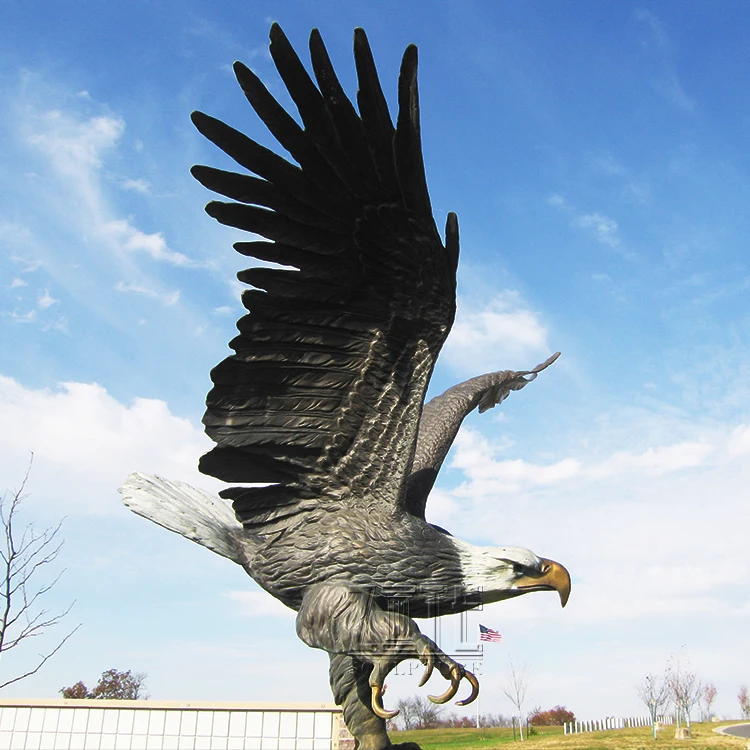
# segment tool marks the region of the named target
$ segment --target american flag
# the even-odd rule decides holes
[[[502,639],[502,635],[497,631],[479,624],[480,636],[480,640],[490,642],[500,642]]]

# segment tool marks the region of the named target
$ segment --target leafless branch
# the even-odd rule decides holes
[[[525,701],[528,688],[528,669],[525,663],[520,664],[510,661],[509,666],[509,673],[504,685],[500,688],[518,710],[519,722],[519,732],[522,741],[523,739],[523,705]]]
[[[666,675],[666,681],[671,694],[671,699],[677,711],[678,727],[682,718],[689,729],[691,721],[690,713],[694,706],[699,702],[703,689],[701,682],[690,669],[689,664],[683,662],[683,656],[675,653],[670,660]]]
[[[19,681],[38,672],[45,663],[60,650],[67,641],[81,626],[81,624],[79,624],[62,639],[52,651],[45,655],[40,655],[40,660],[34,668],[22,674],[0,684],[0,689]]]
[[[4,493],[0,499],[0,603],[0,655],[18,647],[41,635],[57,625],[71,611],[72,604],[62,612],[54,614],[40,605],[43,599],[57,584],[62,572],[53,577],[50,581],[40,581],[38,574],[44,573],[56,560],[64,543],[58,538],[62,524],[40,531],[32,524],[28,524],[19,531],[17,518],[20,507],[26,497],[25,492],[33,461],[33,453],[20,488],[12,493]],[[34,667],[20,675],[0,682],[0,689],[34,674],[60,649],[80,626],[77,626],[61,639],[54,648],[37,656]]]

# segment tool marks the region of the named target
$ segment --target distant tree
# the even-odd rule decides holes
[[[512,727],[512,718],[504,716],[500,714],[490,714],[484,715],[484,714],[480,716],[480,726],[485,727]]]
[[[691,725],[691,710],[699,701],[703,691],[703,687],[697,677],[683,661],[680,655],[672,656],[670,664],[667,670],[666,680],[669,687],[672,701],[675,705],[677,716],[677,728],[683,718],[688,729]]]
[[[91,697],[86,685],[81,680],[72,686],[67,688],[65,688],[60,691],[64,698],[69,699],[83,699]]]
[[[404,729],[427,729],[436,727],[440,720],[440,714],[443,709],[420,696],[414,696],[409,698],[401,699],[397,702],[397,707],[400,712],[400,716]]]
[[[509,672],[504,685],[501,685],[501,689],[518,711],[519,731],[520,737],[523,742],[523,707],[528,689],[528,669],[526,664],[517,664],[510,660],[509,667]]]
[[[668,704],[670,699],[670,686],[666,678],[657,676],[652,674],[648,674],[644,678],[641,684],[636,687],[636,691],[638,696],[648,709],[652,725],[653,739],[657,739],[656,723],[658,714],[662,713]]]
[[[702,694],[701,696],[704,708],[704,720],[710,721],[712,717],[712,705],[715,700],[717,693],[716,687],[711,683],[707,683],[703,688]]]
[[[737,698],[738,698],[743,719],[750,719],[750,697],[747,686],[742,685],[739,690]]]
[[[399,712],[398,719],[404,731],[405,730],[411,730],[416,728],[417,719],[414,711],[411,697],[399,699],[396,704],[396,708]]]
[[[528,717],[528,723],[533,726],[562,726],[563,724],[575,721],[575,715],[564,707],[558,705],[551,709],[544,711],[539,708],[534,709]]]
[[[476,728],[476,715],[470,716],[464,715],[460,716],[455,713],[451,713],[446,715],[442,715],[430,725],[435,728]],[[479,716],[479,724],[483,727],[510,727],[512,723],[510,719],[499,714],[484,714]]]
[[[39,530],[33,524],[19,525],[18,512],[26,496],[24,492],[31,469],[31,460],[19,490],[10,493],[4,492],[0,498],[0,655],[28,644],[34,639],[44,635],[62,621],[72,608],[72,604],[63,611],[55,614],[44,608],[43,599],[59,581],[60,573],[45,581],[43,576],[54,564],[64,542],[58,538],[61,526]],[[14,676],[0,678],[0,689],[35,674],[65,643],[79,627],[78,625],[44,652],[35,656],[29,668]]]
[[[441,717],[437,722],[437,726],[441,728],[474,728],[476,724],[476,718],[468,716],[459,716],[454,713],[452,713],[447,716]]]
[[[133,673],[129,670],[121,672],[115,669],[111,669],[102,673],[98,683],[91,691],[81,680],[72,686],[61,689],[60,692],[65,699],[109,699],[130,700],[145,699],[149,697],[145,690],[145,683],[147,675],[143,673]]]

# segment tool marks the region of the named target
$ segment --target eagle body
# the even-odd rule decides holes
[[[264,589],[293,609],[299,610],[306,589],[315,584],[340,580],[372,593],[380,603],[396,600],[408,602],[410,616],[423,617],[467,610],[480,602],[470,597],[459,551],[449,535],[426,522],[409,515],[359,510],[348,514],[334,513],[315,521],[314,533],[304,525],[262,544],[254,556],[249,573]]]
[[[270,55],[298,113],[296,119],[280,105],[256,75],[239,62],[234,69],[245,97],[290,159],[278,155],[223,122],[197,111],[191,115],[198,130],[244,168],[242,173],[195,165],[190,172],[207,188],[230,200],[209,202],[205,210],[215,220],[249,233],[234,249],[264,265],[239,271],[246,313],[238,321],[231,354],[213,369],[203,422],[216,446],[199,460],[200,471],[233,485],[214,497],[179,482],[134,473],[121,490],[130,509],[238,563],[269,593],[297,612],[297,634],[306,644],[329,652],[331,689],[360,750],[392,748],[384,723],[394,715],[381,705],[385,677],[401,660],[415,658],[425,663],[424,684],[436,668],[451,685],[443,695],[430,697],[441,704],[454,696],[465,677],[472,690],[461,706],[478,697],[478,680],[421,633],[412,617],[435,617],[540,590],[556,590],[565,606],[571,581],[565,568],[522,547],[477,547],[426,521],[428,495],[464,418],[473,410],[485,411],[527,385],[559,355],[528,371],[497,370],[471,379],[424,403],[437,358],[454,321],[459,242],[457,217],[450,212],[441,238],[432,213],[421,150],[416,46],[405,49],[398,82],[398,116],[392,121],[365,33],[355,30],[354,56],[359,86],[355,107],[342,88],[318,31],[310,35],[311,76],[278,25],[271,26]]]

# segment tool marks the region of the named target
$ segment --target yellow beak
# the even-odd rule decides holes
[[[567,604],[571,589],[571,583],[570,574],[564,566],[552,560],[543,559],[540,574],[530,574],[518,580],[517,588],[524,593],[536,590],[554,590],[559,593],[562,608]]]

